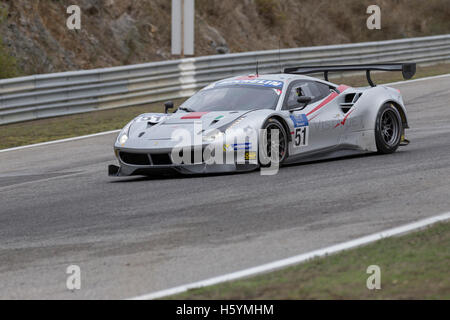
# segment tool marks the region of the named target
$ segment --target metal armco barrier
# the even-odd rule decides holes
[[[0,124],[114,108],[139,105],[189,96],[210,82],[236,75],[255,73],[257,60],[260,73],[278,73],[282,67],[301,65],[347,64],[414,61],[418,63],[430,63],[450,60],[450,35],[446,35],[362,43],[263,51],[201,57],[100,69],[39,75],[0,80]]]

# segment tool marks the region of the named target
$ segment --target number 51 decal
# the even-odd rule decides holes
[[[296,148],[297,147],[308,146],[309,131],[309,127],[306,126],[304,127],[295,128],[294,144]]]

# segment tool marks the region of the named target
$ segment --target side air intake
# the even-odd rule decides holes
[[[361,97],[362,93],[350,93],[345,95],[343,103],[340,103],[341,109],[344,113],[348,113],[349,111],[358,100]]]

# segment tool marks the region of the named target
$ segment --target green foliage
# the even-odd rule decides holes
[[[0,79],[5,78],[18,77],[20,73],[18,68],[16,59],[10,55],[7,49],[4,44],[2,39],[0,35]],[[0,7],[0,27],[7,19],[8,15],[8,11],[5,7]]]
[[[8,50],[4,47],[2,39],[0,37],[0,79],[7,78],[16,77],[20,75],[19,68],[18,70],[17,62],[15,58],[9,54]]]
[[[0,7],[0,23],[4,23],[2,22],[6,21],[8,14],[8,10],[5,8],[4,7]]]

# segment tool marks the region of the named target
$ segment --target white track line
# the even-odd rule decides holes
[[[120,132],[120,130],[114,130],[112,131],[101,132],[99,133],[93,134],[75,137],[58,140],[51,141],[40,143],[29,145],[22,146],[6,149],[4,149],[0,150],[0,153],[5,152],[19,150],[29,148],[42,146],[55,144],[60,143],[75,141],[94,137],[101,136],[109,134],[116,133]]]
[[[0,153],[4,152],[13,151],[29,148],[48,145],[54,144],[74,141],[93,137],[105,135],[113,133],[117,133],[121,130],[114,130],[112,131],[102,132],[94,134],[58,140],[22,146],[6,149],[0,150]],[[390,83],[380,84],[383,85],[390,85],[405,84],[413,82],[423,81],[436,79],[450,76],[450,74],[444,74],[446,75],[441,75],[421,78],[412,80],[402,81]]]
[[[156,299],[185,292],[191,289],[209,286],[258,274],[274,270],[291,265],[300,263],[316,257],[321,257],[339,252],[345,250],[374,242],[381,239],[401,234],[433,224],[440,221],[444,221],[450,219],[450,212],[432,217],[391,229],[380,232],[353,240],[303,254],[251,268],[212,278],[202,281],[192,283],[164,290],[131,298],[130,300],[147,300]]]
[[[421,81],[438,79],[448,77],[450,76],[450,74],[443,74],[445,75],[441,75],[426,77],[422,78],[414,79],[403,81],[394,82],[390,83],[382,84],[380,85],[390,85],[405,84],[417,82]]]

